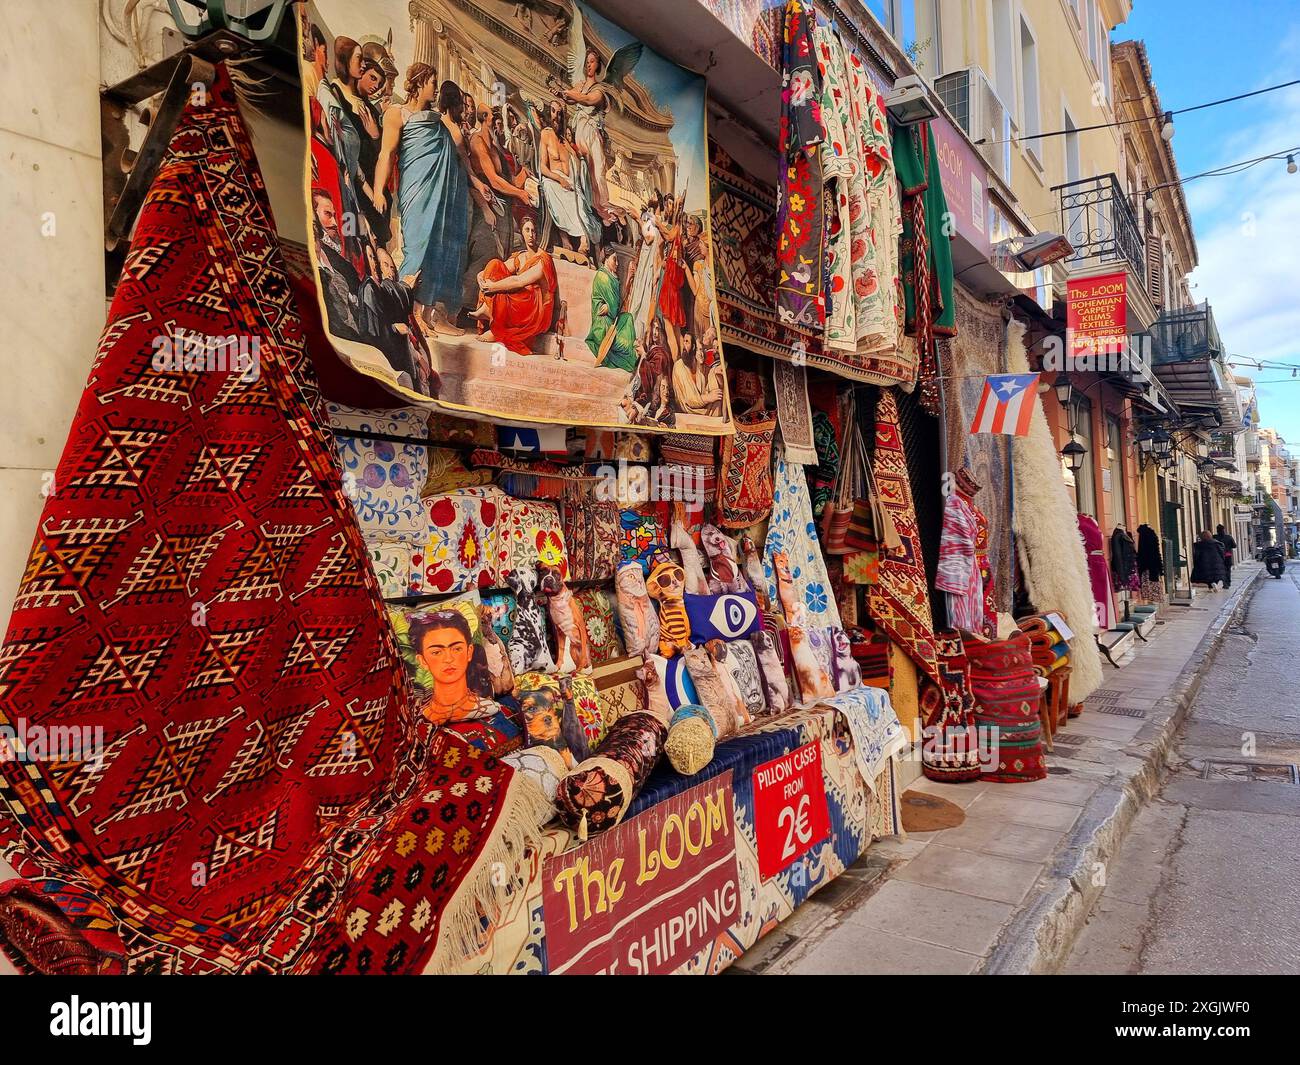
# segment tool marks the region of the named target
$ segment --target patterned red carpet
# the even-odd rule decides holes
[[[439,947],[459,950],[492,900],[483,866],[527,827],[530,802],[510,769],[451,734],[432,736],[408,709],[402,668],[317,409],[316,385],[257,164],[224,71],[206,104],[185,112],[141,214],[99,349],[39,526],[0,658],[0,721],[19,757],[0,757],[0,852],[26,879],[0,888],[0,943],[22,968],[49,971],[419,971]],[[247,367],[158,369],[159,359],[180,336],[237,339],[257,360]],[[88,742],[73,753],[36,750],[56,728]],[[456,944],[437,943],[447,918],[457,922]],[[426,907],[408,904],[420,890]]]

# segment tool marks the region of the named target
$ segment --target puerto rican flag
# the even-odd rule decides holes
[[[1037,395],[1038,373],[990,375],[986,377],[983,392],[970,430],[970,434],[985,433],[1027,436]]]

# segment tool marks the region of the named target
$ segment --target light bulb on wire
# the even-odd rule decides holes
[[[1286,169],[1288,174],[1295,174],[1299,168],[1297,166],[1294,155],[1288,153],[1287,160],[1287,165]]]
[[[1174,130],[1173,115],[1172,111],[1165,111],[1163,117],[1163,123],[1160,131],[1162,139],[1167,142],[1171,141],[1174,134]]]

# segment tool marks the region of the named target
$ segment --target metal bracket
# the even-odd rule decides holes
[[[106,249],[112,251],[130,231],[157,172],[181,113],[196,87],[211,88],[216,76],[215,64],[187,51],[165,59],[104,92],[105,101],[117,104],[121,115],[130,107],[163,91],[163,95],[124,184],[116,195],[108,191],[111,181],[106,173],[106,191],[111,209],[105,228]],[[113,160],[106,156],[106,165],[113,166]]]
[[[111,253],[130,231],[159,166],[179,117],[196,86],[212,87],[218,65],[227,60],[244,59],[285,86],[295,86],[294,91],[282,94],[289,112],[300,105],[296,89],[298,73],[296,56],[279,48],[259,46],[235,28],[221,28],[187,44],[185,48],[101,92],[101,123],[104,147],[105,248]],[[126,149],[129,138],[124,122],[130,109],[161,93],[143,143],[133,158]]]
[[[275,42],[279,35],[291,0],[269,0],[264,6],[249,14],[233,15],[226,10],[228,0],[167,0],[172,16],[180,32],[193,41],[215,32],[225,30],[236,33],[253,43],[264,44]],[[204,12],[193,22],[182,13],[182,3]]]

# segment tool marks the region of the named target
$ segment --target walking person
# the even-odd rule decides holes
[[[1220,545],[1223,550],[1225,566],[1225,572],[1224,589],[1231,588],[1231,573],[1234,562],[1234,555],[1237,545],[1234,537],[1226,531],[1224,525],[1218,524],[1214,538]]]
[[[1207,531],[1202,531],[1197,542],[1193,546],[1193,565],[1191,575],[1191,583],[1205,583],[1208,590],[1213,591],[1216,585],[1225,581],[1226,571],[1223,549],[1219,542]]]

